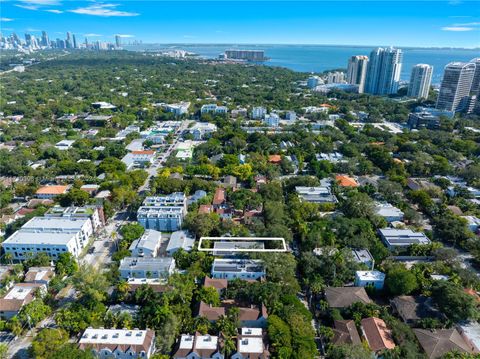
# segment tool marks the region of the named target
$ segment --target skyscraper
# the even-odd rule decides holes
[[[47,34],[46,31],[42,31],[42,35],[41,44],[42,46],[49,47],[50,45],[49,39]]]
[[[445,68],[436,106],[437,109],[459,112],[465,110],[470,102],[469,94],[471,89],[476,67],[474,63],[451,62]]]
[[[71,33],[69,32],[67,32],[67,36],[65,42],[66,48],[72,48],[73,46],[71,37]]]
[[[120,48],[122,44],[121,43],[121,37],[119,35],[115,35],[115,43],[117,48]]]
[[[364,93],[366,75],[367,71],[368,62],[369,60],[367,56],[352,56],[349,60],[348,64],[347,73],[347,83],[354,85],[358,85],[358,93]]]
[[[480,57],[478,57],[471,60],[470,59],[470,63],[474,63],[476,66],[474,75],[472,83],[471,91],[472,95],[476,95],[476,96],[480,95]]]
[[[409,86],[408,87],[407,96],[417,98],[428,98],[429,91],[432,77],[433,67],[427,64],[416,64],[412,69]]]
[[[73,48],[76,49],[78,48],[77,40],[76,39],[75,34],[72,35],[73,44]]]
[[[365,92],[378,95],[388,95],[397,93],[402,63],[403,55],[402,50],[391,47],[389,48],[377,48],[371,52],[368,64],[365,86]]]

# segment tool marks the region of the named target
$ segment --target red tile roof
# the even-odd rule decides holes
[[[336,181],[338,182],[340,186],[345,187],[358,187],[358,184],[355,179],[352,178],[346,175],[337,175],[336,177]]]
[[[371,350],[375,352],[386,349],[391,349],[395,348],[395,344],[393,340],[391,331],[383,320],[379,318],[373,317],[362,319],[361,324],[363,331],[368,343]]]

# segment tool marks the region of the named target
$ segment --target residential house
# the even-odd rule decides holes
[[[356,271],[354,285],[358,287],[372,287],[378,290],[383,289],[385,278],[385,274],[379,271],[375,270],[370,270],[368,271]]]
[[[349,176],[345,175],[336,175],[335,178],[336,181],[340,187],[358,187],[359,185],[355,179]]]
[[[27,283],[42,284],[46,286],[48,286],[51,280],[54,276],[55,275],[54,268],[50,267],[30,267],[24,277],[24,282]]]
[[[295,189],[301,200],[306,202],[313,203],[336,203],[337,201],[336,196],[332,193],[330,185],[326,186],[312,187],[297,186]]]
[[[388,223],[390,223],[398,221],[402,222],[404,218],[404,214],[401,210],[394,206],[388,203],[377,203],[375,207],[375,213],[379,216],[383,217],[387,222]]]
[[[270,358],[270,354],[267,349],[265,343],[265,334],[261,328],[250,328],[240,328],[241,334],[237,336],[237,346],[236,351],[231,357],[231,359],[265,359]]]
[[[207,288],[212,287],[216,289],[219,294],[220,294],[227,289],[228,285],[228,283],[227,279],[222,279],[210,278],[209,276],[205,276],[203,286]]]
[[[361,340],[359,335],[354,320],[335,320],[334,323],[334,330],[333,328],[334,335],[331,342],[335,345],[340,345],[344,344],[353,345],[361,345]]]
[[[218,187],[215,192],[212,204],[213,204],[214,209],[221,208],[225,206],[226,202],[226,192],[224,188],[220,187]]]
[[[202,336],[198,331],[195,335],[183,334],[180,338],[177,348],[173,354],[172,358],[177,359],[223,359],[226,357],[221,352],[220,342],[218,336],[212,336],[208,334]]]
[[[59,150],[66,150],[71,149],[73,145],[75,142],[75,140],[62,140],[55,144],[55,148]]]
[[[345,308],[350,306],[354,303],[359,302],[366,304],[373,303],[363,287],[327,287],[324,292],[326,300],[331,308]]]
[[[361,320],[361,328],[364,336],[371,350],[376,353],[381,352],[379,351],[394,349],[396,345],[393,340],[392,331],[388,328],[386,324],[382,319],[374,317],[369,317]]]
[[[381,239],[389,250],[399,249],[403,249],[413,244],[422,244],[426,245],[431,243],[430,239],[423,233],[419,232],[415,232],[409,229],[384,228],[378,230]]]
[[[147,229],[144,233],[140,238],[133,241],[128,249],[131,251],[133,257],[156,257],[159,252],[161,244],[161,232],[151,229]]]
[[[132,359],[143,358],[148,359],[155,353],[155,331],[147,329],[145,330],[132,329],[105,329],[101,328],[97,329],[91,328],[86,328],[78,342],[78,348],[85,351],[89,350],[93,353],[95,357],[102,358],[107,358]]]
[[[184,231],[176,231],[171,234],[166,250],[167,256],[173,256],[174,253],[181,249],[182,249],[188,252],[192,250],[194,246],[195,240],[188,232]]]
[[[154,258],[144,257],[125,257],[120,262],[119,270],[121,278],[125,279],[132,278],[157,278],[165,280],[175,271],[175,260],[170,257],[158,257]]]
[[[257,280],[266,276],[266,271],[262,260],[244,259],[228,259],[216,258],[212,265],[211,274],[212,278],[232,280],[234,279]]]
[[[4,320],[8,320],[12,318],[17,315],[23,307],[23,306],[28,304],[34,300],[36,291],[38,290],[46,292],[46,288],[45,284],[35,283],[16,283],[8,290],[4,296],[0,298],[0,319]]]
[[[193,126],[189,128],[189,132],[193,135],[194,140],[201,140],[205,139],[209,137],[215,132],[217,131],[217,127],[215,124],[206,122],[196,122]]]
[[[393,311],[406,323],[410,325],[416,325],[420,321],[426,318],[434,318],[439,317],[440,314],[437,309],[434,308],[432,300],[430,297],[422,296],[415,296],[401,295],[403,296],[398,296],[391,300],[390,303]]]
[[[353,258],[354,261],[360,264],[364,264],[366,266],[371,269],[373,269],[374,263],[374,259],[370,252],[366,249],[360,249],[356,250],[352,250],[352,254]]]
[[[235,176],[227,175],[224,179],[224,186],[228,188],[233,188],[231,189],[235,190],[237,186],[237,179]]]
[[[474,350],[470,344],[466,342],[464,338],[455,327],[450,329],[437,329],[433,330],[427,329],[413,329],[418,341],[429,359],[441,358],[445,354],[449,352],[454,351],[461,353],[466,353],[473,354]]]
[[[467,322],[464,322],[458,325],[457,324],[457,329],[465,340],[469,345],[475,353],[480,353],[480,323],[471,321]]]
[[[65,185],[46,185],[48,186],[43,186],[38,189],[35,194],[36,198],[43,199],[52,199],[57,196],[64,194],[68,192],[69,186]]]

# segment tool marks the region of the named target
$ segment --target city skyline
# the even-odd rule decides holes
[[[480,11],[473,1],[455,2],[411,1],[407,2],[385,1],[355,2],[345,1],[323,2],[298,2],[293,7],[290,1],[272,2],[223,2],[183,1],[177,2],[145,1],[108,3],[74,2],[51,0],[2,1],[1,29],[4,36],[12,32],[19,34],[30,33],[38,37],[46,30],[52,39],[68,31],[77,35],[80,42],[86,37],[93,41],[97,40],[114,42],[116,34],[125,41],[141,40],[146,43],[279,44],[322,44],[412,47],[453,47],[474,48],[480,46]]]

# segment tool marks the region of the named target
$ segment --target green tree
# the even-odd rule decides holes
[[[389,292],[393,295],[404,295],[412,293],[413,291],[417,289],[418,285],[416,277],[412,272],[408,270],[402,265],[393,265],[387,272],[385,281],[385,285]]]
[[[363,345],[350,345],[344,344],[342,345],[332,345],[328,347],[326,359],[344,359],[346,358],[351,359],[372,359],[372,352],[364,347]]]
[[[18,316],[20,320],[24,323],[29,323],[32,327],[51,314],[51,309],[48,305],[44,304],[40,298],[37,298],[23,307]]]
[[[57,274],[61,276],[65,275],[69,276],[75,273],[78,269],[78,265],[75,258],[73,256],[70,252],[66,252],[60,254],[56,263],[55,264],[55,270]]]
[[[66,344],[69,338],[67,332],[62,329],[42,329],[37,335],[34,339],[31,346],[31,353],[34,358],[39,359],[50,359],[53,353]]]
[[[432,297],[435,303],[438,307],[448,318],[454,322],[470,319],[476,319],[479,315],[478,306],[473,297],[465,292],[459,287],[453,283],[445,281],[435,281],[432,287]]]
[[[206,287],[202,286],[198,291],[197,295],[198,301],[202,301],[213,306],[219,306],[220,304],[220,298],[219,294],[215,288],[213,287]]]
[[[271,344],[272,352],[279,358],[289,358],[292,353],[292,341],[290,328],[288,324],[284,322],[281,318],[276,315],[269,315],[267,322],[267,329],[269,340]]]
[[[106,294],[109,284],[104,274],[97,268],[91,265],[82,265],[72,278],[75,289],[79,292],[81,300],[91,308],[100,302],[106,299]]]

